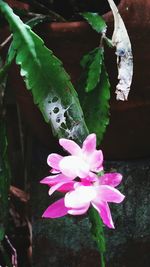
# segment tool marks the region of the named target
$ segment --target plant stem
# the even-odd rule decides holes
[[[19,0],[19,2],[24,2],[28,3],[30,7],[36,8],[41,10],[41,14],[43,11],[45,15],[46,14],[50,16],[53,20],[53,21],[66,22],[65,18],[60,15],[57,13],[51,10],[43,4],[38,2],[37,0],[24,0],[26,1]]]
[[[92,225],[91,228],[91,230],[93,237],[97,244],[97,246],[99,250],[101,258],[101,267],[105,267],[105,255],[104,255],[106,250],[105,237],[104,238],[103,224],[101,219],[97,211],[93,208],[91,208],[89,212],[89,218]]]
[[[6,45],[7,45],[10,40],[12,39],[12,34],[10,34],[0,45],[0,49],[1,49]]]

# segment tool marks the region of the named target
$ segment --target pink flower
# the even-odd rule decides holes
[[[67,214],[76,215],[80,215],[86,213],[91,205],[97,210],[104,223],[110,228],[114,228],[113,219],[112,221],[111,213],[109,208],[108,203],[109,202],[119,203],[123,201],[124,195],[118,191],[115,187],[121,182],[122,178],[121,174],[115,173],[108,173],[98,178],[93,182],[90,181],[89,177],[85,178],[84,182],[74,182],[73,187],[75,188],[64,195],[65,197],[57,201],[48,207],[46,211],[44,212],[43,217],[48,218],[54,218],[61,217]]]
[[[60,173],[52,176],[48,176],[41,180],[40,183],[49,185],[51,187],[49,191],[49,195],[50,195],[57,190],[58,191],[62,192],[66,192],[70,191],[74,189],[74,185],[75,181],[73,181],[73,179],[64,175]]]
[[[103,155],[101,150],[96,150],[96,134],[90,134],[85,140],[81,149],[74,141],[66,139],[60,139],[59,142],[62,147],[71,154],[68,156],[62,156],[58,154],[53,153],[48,156],[47,162],[51,168],[51,175],[44,178],[40,183],[46,184],[50,187],[49,191],[49,195],[51,195],[56,191],[58,191],[66,193],[65,196],[52,204],[47,208],[42,217],[49,218],[56,218],[61,217],[67,214],[76,215],[81,215],[87,212],[92,205],[98,212],[104,223],[110,228],[114,228],[113,222],[108,204],[109,202],[118,203],[122,202],[124,198],[124,195],[118,191],[115,187],[120,184],[122,179],[122,175],[117,173],[107,173],[102,176],[97,176],[97,173],[103,170]],[[77,178],[79,180],[74,180]]]
[[[99,172],[103,169],[102,165],[103,161],[103,155],[101,150],[96,150],[96,135],[93,133],[88,136],[83,143],[83,145],[81,149],[74,141],[66,139],[61,139],[59,140],[59,144],[67,151],[72,155],[62,157],[61,155],[53,153],[48,156],[47,162],[50,167],[52,167],[54,171],[60,172],[64,175],[73,179],[76,177],[84,178],[88,176],[92,179],[95,175],[94,174],[95,172]]]

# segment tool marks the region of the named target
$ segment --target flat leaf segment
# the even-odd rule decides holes
[[[100,75],[102,66],[103,56],[103,50],[98,48],[96,48],[88,54],[84,56],[82,60],[81,61],[81,66],[86,69],[87,73],[87,77],[85,86],[85,90],[86,92],[90,92],[90,91],[94,90],[100,80]]]
[[[84,18],[85,19],[86,19],[93,29],[99,33],[105,33],[107,28],[107,26],[105,22],[101,16],[100,17],[98,13],[85,12],[81,14]]]
[[[106,128],[109,123],[109,109],[110,89],[110,85],[104,62],[104,53],[103,48],[96,48],[82,58],[81,64],[84,69],[80,84],[80,96],[81,102],[85,117],[86,122],[88,126],[90,132],[95,132],[97,136],[98,144],[100,144],[103,138]],[[84,94],[84,89],[88,93]]]
[[[87,135],[88,131],[83,118],[83,113],[78,100],[77,94],[70,80],[69,76],[64,69],[60,60],[53,55],[52,51],[45,47],[42,39],[37,36],[29,27],[21,21],[19,17],[14,14],[12,9],[7,4],[0,0],[0,9],[7,20],[13,33],[13,46],[16,51],[16,63],[20,66],[21,70],[20,72],[24,79],[27,89],[32,91],[34,103],[37,104],[44,117],[45,121],[51,124],[54,134],[58,134],[58,137],[63,137],[75,139],[79,143],[81,143]]]

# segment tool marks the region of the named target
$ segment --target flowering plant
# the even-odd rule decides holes
[[[44,212],[43,217],[48,218],[55,218],[63,216],[67,214],[76,215],[80,215],[86,213],[90,206],[90,204],[97,210],[104,223],[110,228],[114,228],[114,226],[110,211],[107,202],[119,203],[123,201],[124,195],[119,192],[115,187],[120,184],[122,179],[122,175],[118,173],[107,173],[103,174],[103,155],[101,150],[96,150],[96,138],[95,134],[90,134],[83,143],[82,149],[73,141],[65,139],[59,139],[59,144],[72,155],[63,157],[57,154],[50,154],[47,160],[48,164],[52,169],[50,172],[54,174],[43,179],[40,183],[47,184],[51,187],[49,191],[49,195],[52,195],[56,190],[62,192],[66,192],[65,197],[57,201],[48,207],[48,209]],[[78,181],[75,179],[78,178]]]
[[[110,228],[114,228],[114,225],[108,203],[121,203],[125,196],[116,188],[120,183],[122,179],[122,175],[118,173],[105,173],[103,166],[103,155],[102,151],[96,149],[96,135],[98,145],[100,145],[109,122],[109,110],[110,86],[108,77],[105,66],[104,55],[104,42],[109,46],[115,47],[116,51],[118,71],[118,83],[116,87],[116,96],[117,100],[127,100],[133,73],[132,53],[130,41],[124,24],[119,14],[116,6],[113,0],[108,0],[114,16],[114,32],[111,40],[106,36],[107,30],[107,26],[103,18],[97,13],[84,12],[82,16],[100,36],[100,45],[82,57],[81,64],[84,71],[78,86],[81,90],[79,92],[79,98],[68,74],[65,70],[60,60],[54,56],[52,51],[45,46],[43,40],[30,28],[35,26],[42,18],[38,16],[33,22],[33,19],[24,23],[4,1],[0,0],[0,11],[2,16],[7,21],[12,32],[8,39],[1,44],[2,49],[13,37],[13,39],[5,59],[0,70],[0,80],[2,87],[1,107],[3,112],[3,97],[5,94],[5,85],[10,67],[14,61],[20,68],[20,74],[23,78],[27,89],[32,93],[34,103],[38,106],[46,122],[52,126],[53,134],[59,138],[59,144],[71,154],[63,157],[59,154],[51,153],[48,157],[47,163],[51,167],[50,176],[44,178],[41,183],[46,184],[50,187],[49,194],[51,195],[56,191],[64,193],[64,197],[51,204],[44,213],[42,217],[49,218],[54,218],[61,217],[68,214],[73,215],[80,215],[84,214],[88,211],[91,222],[93,225],[97,224],[101,234],[96,230],[95,237],[100,248],[102,267],[105,266],[104,259],[104,246],[100,245],[102,241],[103,233],[103,227],[101,221]],[[2,151],[2,166],[7,165],[4,157],[7,146],[7,143],[3,134]],[[3,187],[8,187],[8,183],[3,179],[4,182]],[[3,232],[5,236],[5,222]],[[2,208],[1,213],[6,210]],[[90,132],[94,133],[89,135]],[[82,148],[80,147],[83,142]]]

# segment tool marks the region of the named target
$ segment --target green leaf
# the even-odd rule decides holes
[[[92,227],[91,225],[91,230],[93,237],[95,240],[97,244],[101,257],[101,267],[105,267],[105,257],[104,255],[106,251],[105,236],[104,237],[103,225],[102,221],[97,211],[93,208],[92,207],[89,211],[89,217]]]
[[[97,134],[97,138],[98,144],[100,144],[103,138],[103,136],[106,130],[106,128],[109,123],[109,109],[110,89],[110,85],[104,63],[103,61],[101,71],[100,80],[96,87],[93,91],[86,93],[84,93],[84,85],[83,81],[80,87],[80,100],[84,113],[86,122],[90,132],[94,132]]]
[[[7,152],[7,143],[5,126],[3,121],[1,119],[0,124],[0,239],[1,241],[4,237],[5,230],[7,226],[8,218],[8,193],[10,182],[10,173],[8,161]]]
[[[80,14],[85,18],[83,19],[86,19],[93,29],[99,33],[105,32],[107,28],[107,26],[105,22],[101,16],[100,17],[98,13],[85,12]]]
[[[21,21],[19,17],[14,14],[12,9],[7,4],[0,0],[0,9],[7,20],[13,33],[13,44],[16,51],[16,63],[20,66],[21,70],[20,72],[24,79],[27,89],[32,91],[34,103],[37,104],[43,115],[46,122],[51,124],[54,134],[56,134],[60,137],[73,138],[79,143],[81,143],[87,135],[88,131],[83,118],[83,113],[76,93],[68,75],[64,69],[60,60],[53,55],[52,51],[45,47],[42,39],[35,34],[28,26]]]
[[[84,56],[82,60],[81,59],[81,64],[84,69],[85,67],[85,70],[87,74],[87,78],[85,83],[86,83],[85,87],[85,91],[88,92],[92,91],[97,85],[100,79],[101,70],[102,66],[103,56],[103,49],[97,48],[90,53]]]
[[[5,63],[0,69],[0,84],[4,82],[6,78],[10,67],[14,60],[16,55],[16,51],[13,44],[13,40],[10,46],[7,54]],[[36,26],[38,24],[43,22],[44,19],[45,21],[45,16],[43,16],[36,18],[32,19],[25,23],[31,27],[31,28]]]

